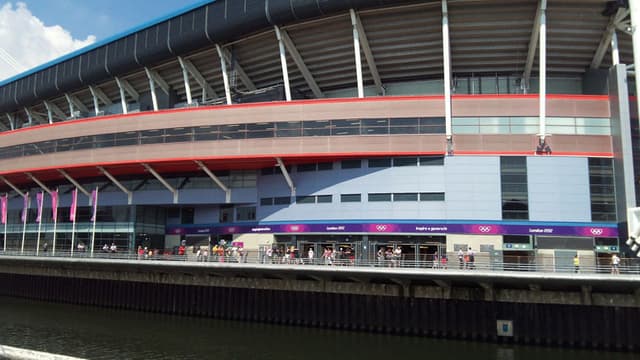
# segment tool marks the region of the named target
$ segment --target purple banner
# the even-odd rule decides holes
[[[480,223],[466,224],[458,224],[434,223],[430,224],[418,223],[382,223],[319,223],[309,224],[302,223],[284,224],[266,224],[250,225],[193,227],[177,225],[171,225],[167,227],[167,234],[183,235],[192,234],[234,234],[257,233],[381,233],[413,233],[436,234],[462,234],[485,235],[523,235],[556,236],[605,237],[618,237],[618,231],[616,226],[575,226],[570,224],[564,225],[538,225],[484,224]]]

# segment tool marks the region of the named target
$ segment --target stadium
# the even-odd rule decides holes
[[[568,264],[576,253],[592,264],[606,263],[613,252],[634,258],[639,247],[632,240],[627,244],[627,209],[636,206],[635,148],[638,135],[633,58],[633,3],[595,0],[433,1],[355,0],[296,1],[270,0],[206,1],[74,52],[0,83],[0,193],[3,197],[4,252],[37,252],[45,241],[57,252],[72,252],[80,242],[94,250],[111,243],[128,252],[141,246],[170,251],[179,245],[230,244],[252,251],[295,248],[304,253],[312,247],[318,255],[325,248],[340,249],[356,259],[373,260],[380,249],[400,248],[405,259],[425,261],[471,248],[481,257],[507,262]]]

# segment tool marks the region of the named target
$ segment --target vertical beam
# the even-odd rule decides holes
[[[539,41],[539,119],[539,138],[541,142],[544,142],[546,134],[546,0],[541,0],[540,9],[540,18]]]
[[[522,76],[521,84],[522,90],[526,93],[529,87],[530,77],[532,69],[535,56],[535,51],[537,47],[537,43],[539,35],[541,10],[543,6],[546,7],[546,0],[540,0],[537,8],[533,26],[529,42],[528,51],[527,57],[525,65],[525,69]]]
[[[52,124],[53,122],[53,115],[52,110],[50,107],[48,102],[47,101],[43,101],[44,104],[47,111],[47,115],[49,124]]]
[[[358,94],[358,98],[364,98],[364,90],[363,83],[362,68],[360,51],[360,45],[359,36],[356,17],[354,9],[350,9],[351,20],[352,24],[354,45],[354,50],[356,71],[357,83]]]
[[[51,195],[52,191],[45,185],[34,176],[30,173],[26,172],[28,173],[25,173],[30,179],[36,183],[39,187],[50,195]]]
[[[450,49],[448,14],[447,0],[442,0],[441,4],[442,6],[442,26],[443,48],[443,61],[444,83],[445,118],[445,126],[446,138],[451,141],[452,137],[452,116],[451,93],[451,72]]]
[[[162,176],[155,171],[152,167],[145,163],[141,163],[142,166],[148,171],[173,194],[173,203],[177,203],[178,201],[178,191],[171,186]]]
[[[640,29],[637,27],[640,26],[640,1],[633,0],[629,1],[629,5],[631,14],[632,44],[633,49],[634,69],[636,79],[635,84],[636,90],[637,112],[640,113],[640,76],[639,78],[640,70]]]
[[[123,185],[112,175],[105,169],[101,166],[97,166],[97,167],[100,171],[102,173],[114,184],[122,191],[127,195],[128,201],[128,205],[131,205],[132,201],[132,192],[130,191]]]
[[[26,196],[26,193],[24,193],[18,189],[15,185],[8,181],[5,177],[1,176],[0,175],[0,180],[1,180],[7,184],[9,186],[17,193],[21,196],[23,197]]]
[[[149,70],[146,66],[145,68],[145,72],[147,76],[149,81],[150,91],[152,99],[153,109],[154,111],[158,111],[158,103],[156,94],[155,89],[155,83],[154,79]]]
[[[612,65],[618,65],[620,62],[619,52],[617,35],[615,29],[614,29],[611,35],[611,40],[612,60]]]
[[[182,58],[183,57],[178,57],[178,58],[182,71],[184,83],[186,96],[187,96],[187,101],[188,105],[192,105],[192,96],[189,81],[188,71],[186,67]]]
[[[235,72],[242,82],[247,89],[252,91],[257,89],[255,85],[248,76],[241,66],[237,60],[233,61],[231,54],[227,49],[223,48],[223,51],[225,59],[230,65],[232,70]]]
[[[216,48],[220,59],[221,67],[225,92],[226,102],[229,105],[233,104],[232,103],[231,95],[230,91],[229,80],[227,71],[226,62],[223,51],[220,45],[216,43]]]
[[[8,113],[6,113],[6,115],[8,119],[10,126],[11,130],[15,130],[15,117]]]
[[[225,201],[226,203],[230,203],[231,199],[231,191],[229,187],[228,187],[212,172],[208,168],[202,161],[196,160],[194,162],[222,189],[225,193]]]
[[[99,106],[98,97],[95,90],[93,86],[89,86],[89,89],[92,95],[94,107],[94,110],[96,117],[99,113]]]
[[[64,170],[62,169],[58,169],[59,172],[70,182],[85,195],[90,198],[91,196],[89,192],[81,185],[74,179]]]
[[[26,107],[24,107],[24,110],[27,116],[28,120],[28,124],[30,127],[33,123],[33,117],[31,111]]]
[[[286,49],[290,55],[293,59],[301,73],[305,79],[309,87],[317,98],[323,98],[324,96],[317,83],[309,70],[303,60],[295,45],[289,36],[287,31],[283,29],[280,30],[282,39]]]
[[[277,25],[274,25],[275,33],[278,41],[280,58],[281,62],[285,92],[286,101],[291,101],[291,94],[287,66],[285,49],[280,31]]]
[[[123,114],[127,114],[127,105],[125,91],[123,85],[118,77],[115,77],[116,82],[119,89],[120,96],[122,108],[122,112]]]
[[[359,34],[360,42],[366,60],[370,71],[379,94],[384,95],[385,93],[377,67],[364,28],[362,22],[358,13],[355,13],[356,19],[356,26]]]
[[[292,197],[293,195],[294,197],[296,193],[296,189],[294,184],[281,158],[276,158],[277,163],[282,173],[285,178],[285,180],[290,188]]]
[[[73,100],[72,100],[70,95],[66,93],[65,92],[65,97],[67,101],[69,109],[70,116],[68,117],[73,118],[74,116],[74,112],[75,112]]]

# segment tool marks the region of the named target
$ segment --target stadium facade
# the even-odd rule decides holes
[[[360,259],[374,259],[379,248],[401,246],[405,258],[424,260],[470,247],[483,255],[525,263],[543,253],[563,262],[567,254],[593,255],[594,262],[619,252],[632,257],[638,248],[627,240],[627,209],[636,205],[635,144],[637,136],[633,82],[626,64],[633,64],[632,22],[634,11],[621,1],[451,1],[333,0],[322,1],[238,0],[201,3],[71,54],[0,83],[0,193],[7,193],[6,251],[33,251],[41,242],[56,243],[56,251],[70,251],[79,241],[97,247],[114,242],[122,249],[135,249],[139,245],[168,250],[185,240],[189,245],[224,241],[255,250],[266,244],[300,249],[347,248]],[[79,191],[76,219],[70,222],[74,189]],[[57,215],[53,218],[51,197],[57,199]]]

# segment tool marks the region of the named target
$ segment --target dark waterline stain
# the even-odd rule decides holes
[[[90,359],[261,359],[267,360],[388,359],[392,360],[422,358],[450,359],[555,360],[599,360],[636,358],[636,354],[543,347],[523,346],[440,339],[414,336],[400,336],[232,321],[107,309],[85,306],[50,303],[4,297],[0,297],[0,344]]]

